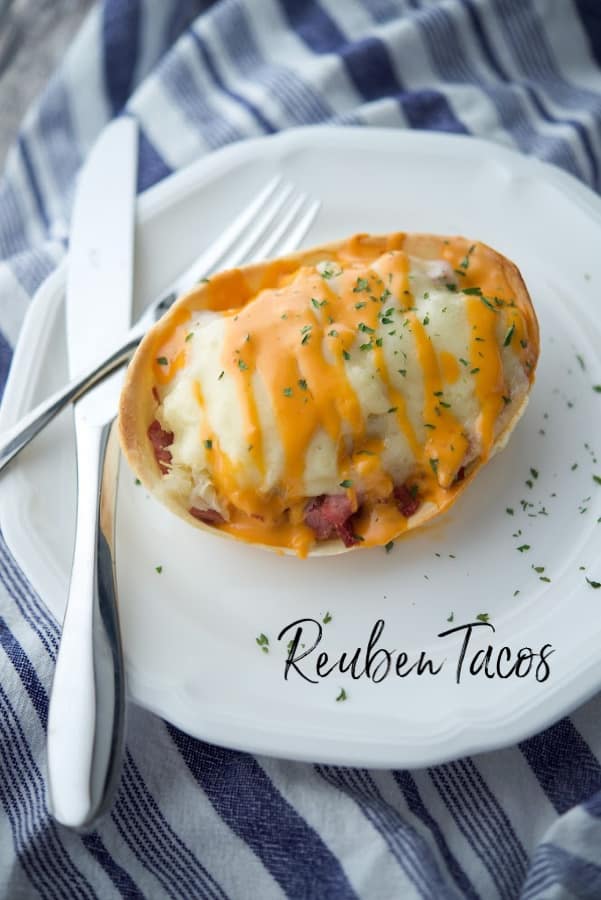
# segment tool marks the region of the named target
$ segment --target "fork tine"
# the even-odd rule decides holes
[[[240,242],[232,247],[231,252],[224,257],[221,262],[221,268],[229,268],[237,266],[254,254],[254,247],[264,234],[269,232],[278,215],[289,199],[294,189],[292,184],[286,182],[281,189],[271,200],[268,206],[256,220],[252,227]]]
[[[278,253],[283,256],[296,250],[307,233],[315,218],[321,206],[321,201],[315,200],[310,206],[304,214],[298,221],[293,229],[278,249]]]
[[[267,235],[265,239],[256,243],[252,249],[251,253],[254,260],[268,259],[271,253],[282,241],[291,225],[308,199],[307,195],[303,193],[296,197],[285,212],[280,222]]]
[[[168,290],[179,294],[188,289],[209,272],[217,269],[224,258],[268,203],[282,181],[282,175],[277,175],[271,180],[225,230],[207,249],[171,286]]]

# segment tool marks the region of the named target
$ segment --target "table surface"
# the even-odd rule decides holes
[[[0,171],[3,167],[7,152],[16,135],[21,121],[28,107],[43,89],[86,14],[93,5],[93,0],[0,0]]]

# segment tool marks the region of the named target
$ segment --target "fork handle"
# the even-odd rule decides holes
[[[75,424],[77,448],[78,496],[76,535],[70,588],[53,682],[49,712],[47,743],[50,806],[54,817],[64,825],[85,830],[108,808],[118,777],[124,733],[125,689],[123,658],[119,632],[113,553],[114,511],[119,454],[116,430],[111,422],[103,426],[89,424],[75,406]]]
[[[126,362],[130,358],[145,332],[143,328],[134,327],[128,334],[124,343],[116,348],[109,356],[42,402],[0,436],[0,473],[15,456],[68,404],[75,401],[96,384],[101,381]]]

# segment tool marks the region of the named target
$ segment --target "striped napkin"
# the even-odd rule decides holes
[[[515,747],[427,769],[385,772],[291,763],[221,749],[192,738],[146,712],[132,709],[123,779],[112,813],[94,833],[81,837],[59,827],[48,817],[44,778],[48,695],[60,629],[25,579],[0,538],[0,804],[0,894],[8,898],[313,898],[601,898],[601,696],[555,726]],[[298,125],[323,122],[430,129],[480,135],[558,164],[597,190],[601,188],[601,11],[596,0],[214,0],[104,0],[92,12],[36,107],[27,116],[0,183],[0,386],[4,384],[28,299],[64,256],[75,174],[104,124],[125,108],[139,120],[141,130],[139,190],[143,190],[178,168],[226,143]]]

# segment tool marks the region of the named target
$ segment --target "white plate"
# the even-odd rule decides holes
[[[131,698],[198,737],[229,746],[291,758],[373,766],[421,766],[512,743],[545,727],[588,697],[601,686],[601,594],[585,583],[585,575],[601,581],[601,561],[594,562],[601,534],[601,488],[591,476],[601,471],[590,456],[600,446],[601,398],[591,387],[601,382],[599,290],[601,283],[601,202],[563,173],[499,147],[468,138],[379,130],[313,128],[234,145],[169,178],[140,199],[137,238],[136,303],[152,298],[182,269],[276,170],[323,200],[322,210],[305,242],[307,246],[361,231],[419,230],[466,234],[488,242],[517,262],[530,288],[541,322],[542,356],[531,404],[505,452],[492,461],[449,514],[426,530],[396,545],[390,555],[379,549],[308,561],[280,557],[192,530],[151,500],[123,466],[118,504],[118,579]],[[68,411],[31,445],[1,484],[2,528],[16,558],[51,610],[60,618],[66,594],[73,535],[75,488],[73,433]],[[285,642],[276,641],[280,630],[298,618],[321,618],[330,611],[321,648],[333,653],[365,647],[372,626],[379,617],[387,622],[380,645],[406,651],[412,660],[422,649],[445,663],[439,675],[391,676],[379,683],[335,673],[313,685],[294,673],[284,681]],[[24,326],[6,394],[1,423],[7,425],[66,378],[63,266],[38,292]],[[532,677],[500,679],[466,675],[456,685],[454,668],[462,637],[438,638],[452,611],[458,625],[486,611],[497,629],[491,641],[496,648],[553,645],[549,678],[541,684]],[[262,632],[270,637],[270,653],[264,654],[254,640]],[[474,636],[474,650],[489,642],[481,627]],[[540,473],[529,488],[530,466]],[[532,566],[545,566],[544,583]],[[343,685],[349,699],[335,702]],[[535,504],[522,511],[521,498]]]

